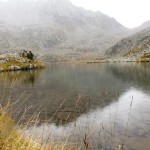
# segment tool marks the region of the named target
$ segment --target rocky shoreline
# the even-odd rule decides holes
[[[27,56],[22,56],[21,53],[6,53],[8,54],[4,54],[0,55],[0,72],[11,71],[25,70],[38,69],[42,68],[44,67],[44,63],[40,60],[36,59],[32,59],[32,60],[26,57]]]

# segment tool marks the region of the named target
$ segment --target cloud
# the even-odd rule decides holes
[[[144,22],[150,19],[150,11],[149,7],[150,5],[150,1],[148,0],[127,0],[90,0],[71,0],[72,3],[78,6],[81,6],[87,9],[93,10],[95,11],[99,11],[117,19],[120,23],[130,28],[138,26]]]

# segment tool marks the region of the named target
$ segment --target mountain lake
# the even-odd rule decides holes
[[[48,142],[61,144],[65,142],[65,144],[80,149],[84,149],[85,143],[88,143],[89,149],[107,149],[105,150],[113,149],[117,149],[122,147],[126,150],[149,150],[150,146],[150,63],[120,63],[122,64],[114,63],[107,64],[52,64],[47,68],[39,70],[8,72],[0,73],[0,89],[1,101],[5,106],[8,102],[12,105],[10,109],[12,116],[14,116],[19,125],[23,125],[27,123],[30,118],[32,118],[30,124],[25,131],[26,134],[40,140],[41,136],[44,142]]]

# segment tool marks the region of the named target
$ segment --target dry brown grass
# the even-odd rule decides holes
[[[50,143],[45,144],[44,141],[42,144],[39,142],[35,140],[34,140],[30,137],[25,136],[22,132],[22,135],[17,129],[17,125],[13,119],[9,116],[7,110],[8,110],[8,106],[5,107],[1,107],[0,110],[0,150],[65,150],[69,150],[73,149],[69,147],[65,148],[67,147],[63,144],[60,145],[56,144],[48,144]]]
[[[25,62],[20,62],[15,60],[11,60],[6,63],[0,64],[0,68],[2,68],[4,72],[5,71],[9,71],[9,67],[12,66],[18,66],[22,68],[28,68],[31,63],[33,65],[37,67],[35,68],[43,68],[44,67],[44,63],[42,61],[36,60],[29,61]]]

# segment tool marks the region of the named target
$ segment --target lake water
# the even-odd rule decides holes
[[[131,63],[117,64],[62,64],[52,65],[48,68],[42,70],[38,70],[25,72],[18,72],[0,73],[0,85],[1,103],[6,104],[11,101],[11,112],[15,117],[19,124],[24,123],[30,118],[33,117],[32,124],[26,131],[31,136],[44,139],[44,141],[48,141],[61,143],[65,141],[68,144],[79,149],[84,149],[83,138],[84,140],[86,134],[86,140],[89,145],[89,149],[117,149],[122,142],[124,145],[124,149],[131,150],[149,150],[150,144],[150,63],[141,64]],[[39,123],[35,125],[33,124],[38,113]],[[46,119],[48,123],[44,123]]]

